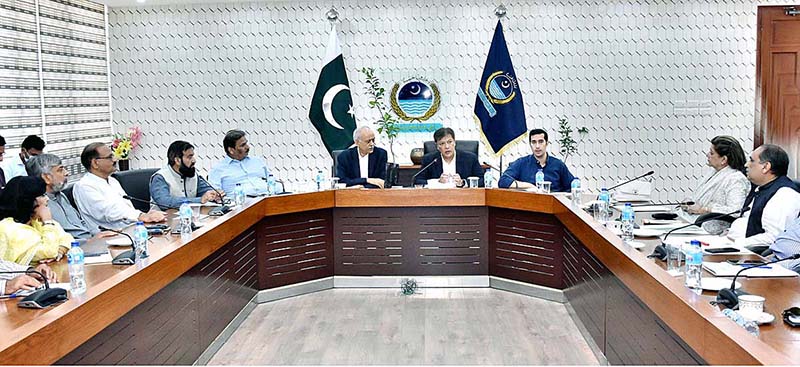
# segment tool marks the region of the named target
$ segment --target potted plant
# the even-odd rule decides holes
[[[559,136],[558,142],[560,147],[560,152],[565,163],[571,155],[576,154],[578,150],[579,141],[574,140],[572,136],[573,130],[565,116],[564,118],[558,118],[559,124],[558,132]],[[581,137],[583,137],[588,133],[588,127],[581,127],[577,130]]]
[[[365,77],[367,85],[364,88],[370,98],[368,102],[370,109],[376,109],[379,114],[379,118],[374,123],[377,127],[378,133],[386,137],[389,142],[389,152],[390,162],[387,166],[387,188],[396,183],[399,171],[399,165],[395,163],[395,157],[393,149],[393,144],[395,139],[398,135],[400,130],[398,126],[399,121],[387,109],[384,101],[385,89],[381,87],[379,78],[375,75],[374,68],[363,67],[360,71]]]
[[[125,134],[119,133],[115,133],[111,144],[111,148],[115,158],[117,158],[120,171],[125,171],[129,169],[129,159],[133,150],[138,147],[140,142],[142,133],[140,127],[130,127]]]

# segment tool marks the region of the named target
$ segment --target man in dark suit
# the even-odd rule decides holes
[[[362,185],[367,188],[383,188],[386,177],[387,153],[384,149],[375,147],[375,133],[370,127],[366,126],[358,127],[354,132],[353,137],[356,147],[347,150],[341,153],[338,157],[338,162],[336,174],[340,181],[348,186]]]
[[[425,171],[420,171],[415,180],[415,184],[424,184],[430,179],[434,179],[438,178],[440,183],[445,183],[452,180],[457,187],[465,187],[465,178],[472,177],[479,177],[479,187],[484,187],[483,170],[478,162],[478,156],[470,152],[457,150],[456,148],[454,131],[450,128],[441,128],[434,132],[434,139],[438,152],[433,152],[428,154],[423,157],[422,166]],[[436,162],[426,169],[427,165],[434,161],[436,158]]]

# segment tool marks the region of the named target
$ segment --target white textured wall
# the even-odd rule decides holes
[[[415,75],[436,81],[442,93],[442,109],[433,119],[455,129],[459,139],[478,139],[478,131],[472,117],[476,90],[496,21],[493,2],[472,0],[417,1],[402,0],[270,2],[109,9],[109,36],[113,109],[116,129],[140,123],[144,131],[144,147],[134,155],[133,167],[161,166],[169,142],[182,138],[197,145],[201,169],[207,171],[222,155],[221,138],[229,128],[246,129],[253,146],[251,153],[265,156],[269,165],[288,181],[311,180],[316,169],[330,169],[330,159],[306,115],[321,64],[329,25],[323,14],[333,5],[341,15],[339,31],[356,107],[357,123],[368,124],[377,115],[367,108],[363,79],[357,70],[365,66],[375,67],[388,90],[393,83]],[[704,165],[709,138],[721,133],[740,137],[746,151],[752,149],[754,110],[757,2],[750,1],[570,1],[542,2],[506,1],[505,33],[526,104],[528,128],[543,127],[551,131],[551,141],[556,139],[557,116],[567,117],[575,127],[588,126],[590,133],[568,164],[592,188],[655,169],[655,200],[683,199],[709,172]],[[409,161],[408,152],[429,138],[428,134],[403,135],[395,148],[399,162]],[[505,164],[531,151],[522,143],[505,157]],[[483,159],[497,163],[481,148]]]

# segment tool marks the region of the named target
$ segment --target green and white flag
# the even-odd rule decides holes
[[[319,132],[325,146],[329,152],[346,149],[353,145],[352,134],[356,127],[353,109],[353,104],[341,50],[335,26],[331,31],[324,62],[310,106],[309,117],[312,123]]]

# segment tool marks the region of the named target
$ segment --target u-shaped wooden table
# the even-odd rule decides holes
[[[188,240],[167,236],[155,238],[150,246],[152,256],[134,266],[125,267],[106,264],[87,266],[87,292],[51,309],[41,310],[19,309],[13,301],[0,302],[0,362],[7,364],[192,364],[259,291],[335,276],[401,275],[406,276],[447,276],[480,275],[562,290],[584,327],[612,364],[795,364],[800,358],[800,333],[781,322],[779,312],[786,308],[800,305],[800,279],[743,279],[744,290],[767,297],[767,310],[779,318],[773,324],[762,326],[760,338],[752,337],[708,303],[715,296],[710,291],[697,296],[683,286],[682,279],[667,275],[661,263],[645,257],[658,241],[648,241],[645,250],[635,250],[582,211],[572,206],[566,197],[497,189],[395,189],[326,191],[251,199],[244,207],[218,218],[212,218]],[[54,266],[64,279],[68,278],[64,261]]]

